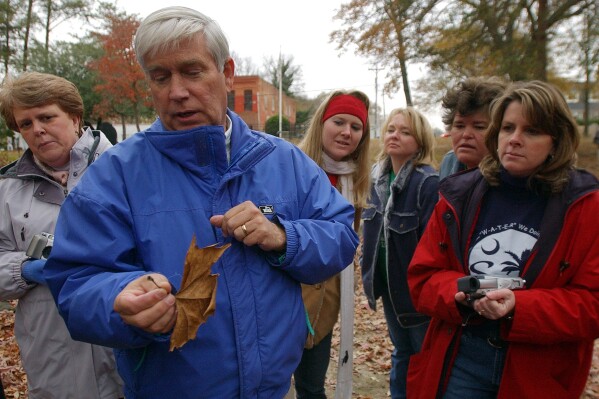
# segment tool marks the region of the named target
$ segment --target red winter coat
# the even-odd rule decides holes
[[[595,177],[583,171],[573,171],[567,188],[561,194],[550,197],[542,223],[539,238],[521,276],[525,279],[536,265],[542,268],[529,289],[515,291],[516,305],[513,320],[502,320],[502,339],[509,342],[498,398],[579,398],[587,380],[592,358],[594,340],[599,337],[599,183]],[[475,226],[481,199],[488,186],[478,169],[448,177],[440,185],[440,198],[408,269],[408,281],[415,306],[418,311],[433,317],[420,353],[411,357],[409,369],[407,394],[409,398],[435,398],[447,383],[459,341],[462,323],[467,317],[454,300],[457,279],[467,274],[467,266],[463,258],[467,253],[472,230]],[[474,313],[469,320],[480,317]]]

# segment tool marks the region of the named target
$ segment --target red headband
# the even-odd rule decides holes
[[[337,114],[347,114],[355,116],[361,120],[364,128],[366,127],[366,123],[368,116],[368,112],[364,103],[356,97],[345,94],[344,94],[333,97],[330,101],[323,115],[322,122]]]

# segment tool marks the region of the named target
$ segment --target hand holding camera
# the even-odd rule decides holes
[[[54,237],[51,233],[41,233],[34,236],[25,254],[31,259],[24,262],[21,269],[21,274],[24,279],[31,284],[35,283],[40,284],[45,284],[46,282],[43,273],[43,268],[52,248]]]
[[[479,275],[475,276],[466,276],[458,279],[457,284],[458,292],[462,292],[466,294],[466,301],[470,304],[477,299],[479,299],[485,296],[487,292],[505,288],[511,290],[524,288],[525,280],[518,277],[504,277],[494,276]]]
[[[35,235],[32,239],[26,253],[27,256],[34,259],[46,259],[49,257],[53,244],[54,239],[54,235],[49,233],[43,232]]]

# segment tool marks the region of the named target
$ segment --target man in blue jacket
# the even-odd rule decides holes
[[[147,76],[158,118],[151,127],[115,147],[97,160],[63,205],[55,233],[55,246],[43,272],[73,338],[115,348],[118,369],[125,382],[126,398],[282,398],[288,390],[292,374],[300,359],[307,332],[300,283],[315,284],[339,272],[352,261],[358,240],[352,228],[353,208],[337,193],[319,167],[294,146],[278,138],[250,130],[238,116],[226,108],[228,91],[232,89],[234,66],[224,34],[213,20],[192,9],[171,6],[149,15],[139,27],[134,41],[137,57]],[[199,329],[195,339],[169,353],[169,339],[177,314],[174,294],[180,288],[186,252],[194,235],[199,247],[232,243],[211,270],[217,275],[216,311]],[[150,274],[160,288],[146,277]]]

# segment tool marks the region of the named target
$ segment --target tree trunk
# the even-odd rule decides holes
[[[45,65],[46,69],[48,67],[49,51],[50,26],[52,13],[52,0],[47,0],[47,14],[45,32]]]
[[[26,22],[23,52],[23,71],[27,71],[28,61],[28,44],[29,36],[31,28],[32,12],[33,4],[33,0],[29,0],[28,5],[27,15]]]
[[[401,59],[400,62],[400,67],[401,71],[403,88],[407,106],[413,106],[409,84],[407,67],[405,59]]]
[[[538,12],[537,25],[536,29],[533,33],[533,40],[536,56],[534,62],[534,78],[544,81],[547,81],[547,44],[548,40],[547,35],[547,0],[538,0]]]
[[[589,133],[589,129],[590,107],[589,102],[590,104],[591,79],[591,67],[589,57],[589,50],[588,47],[585,51],[585,78],[583,90],[583,99],[584,103],[583,114],[583,122],[584,126],[583,135],[584,137],[588,137]]]
[[[587,138],[589,134],[590,112],[590,100],[592,84],[593,57],[592,50],[594,41],[593,37],[597,32],[594,28],[594,19],[592,15],[587,12],[584,18],[585,23],[584,30],[584,40],[583,45],[584,61],[585,78],[583,92],[584,109],[583,110],[583,121],[584,125],[583,136]]]
[[[121,117],[122,133],[122,141],[126,140],[127,136],[126,129],[126,123],[125,116],[126,115],[122,114],[119,116]]]
[[[134,118],[137,130],[138,133],[141,129],[140,128],[140,120],[138,102],[137,98],[138,96],[136,94],[135,99],[136,97],[136,102],[133,104]]]
[[[4,49],[2,53],[4,65],[4,76],[8,75],[9,68],[10,52],[10,40],[11,26],[12,16],[11,12],[12,8],[9,0],[8,0],[6,6],[5,26],[4,27],[6,33],[4,43]]]
[[[412,106],[411,92],[408,78],[407,61],[405,42],[403,36],[403,27],[401,21],[401,16],[396,14],[396,10],[386,6],[385,11],[392,21],[397,38],[398,52],[396,53],[400,66],[400,72],[402,79],[402,83],[407,106]]]

